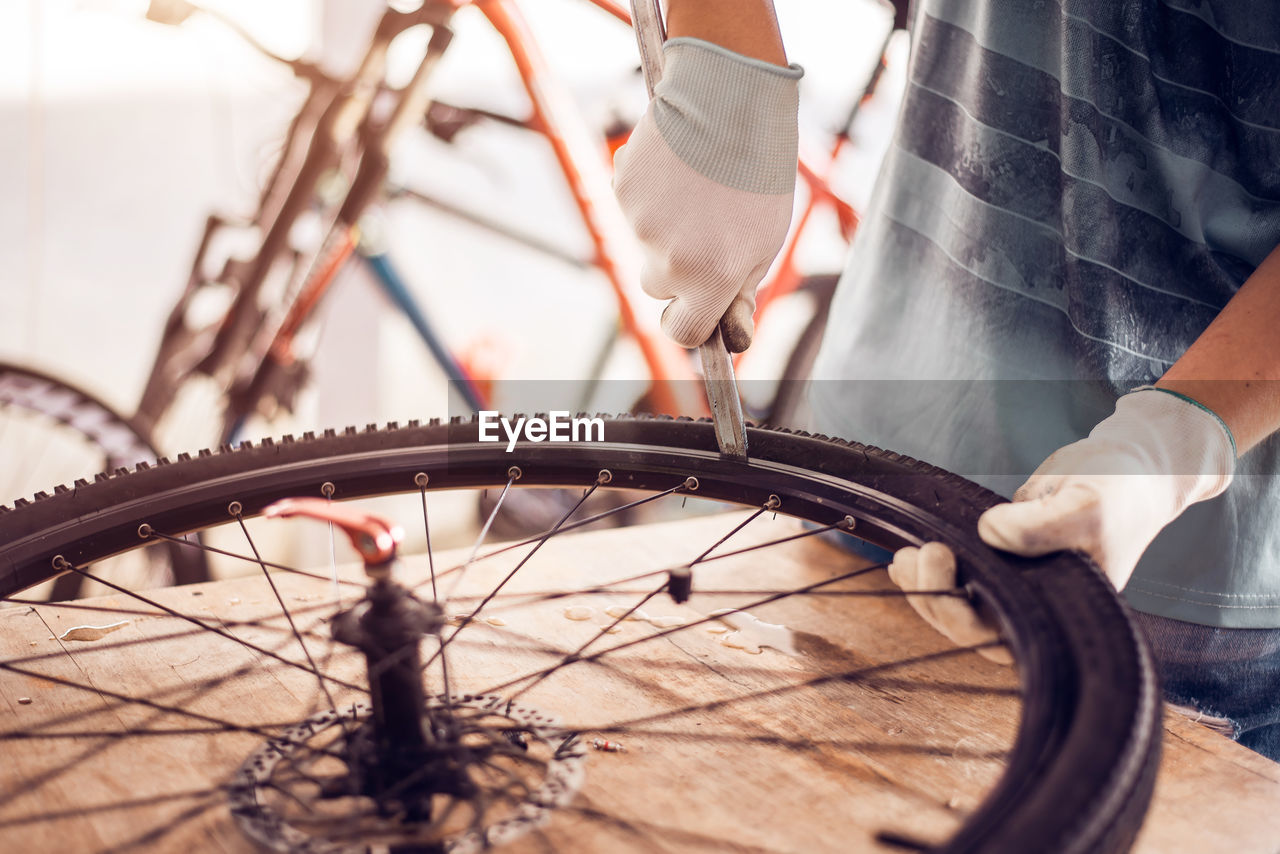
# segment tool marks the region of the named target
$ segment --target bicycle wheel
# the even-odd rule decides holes
[[[143,432],[130,420],[87,391],[48,374],[10,363],[0,363],[0,446],[3,450],[3,480],[0,484],[0,494],[9,502],[30,498],[38,489],[103,472],[118,470],[154,460],[158,455]],[[179,561],[162,560],[147,566],[145,579],[151,585],[206,580],[198,555],[190,555]],[[83,594],[84,578],[71,574],[60,577],[48,594],[53,599],[72,599]]]
[[[751,428],[752,461],[744,465],[719,458],[711,423],[686,420],[623,418],[604,422],[604,441],[585,443],[520,442],[511,454],[500,444],[478,442],[475,422],[435,423],[270,442],[179,461],[63,491],[0,515],[0,591],[12,602],[16,592],[60,570],[87,572],[93,561],[137,545],[141,534],[156,539],[227,522],[230,504],[237,524],[279,498],[304,495],[351,499],[391,492],[421,492],[425,515],[427,489],[529,486],[575,486],[591,492],[603,485],[643,491],[663,501],[693,496],[757,508],[746,520],[752,525],[774,510],[827,529],[855,524],[858,535],[888,548],[942,539],[955,549],[967,589],[995,619],[1018,664],[1012,674],[1021,705],[1008,749],[999,751],[1003,770],[979,804],[954,812],[945,841],[915,826],[947,805],[925,805],[928,775],[912,778],[916,791],[894,826],[880,829],[879,841],[945,851],[1110,851],[1127,849],[1139,827],[1151,793],[1159,745],[1159,706],[1150,658],[1123,605],[1099,571],[1078,556],[1063,554],[1040,560],[1015,559],[988,549],[974,533],[977,516],[1000,498],[963,479],[893,453],[812,435]],[[831,643],[814,642],[827,656],[817,675],[803,673],[807,655],[785,661],[789,682],[780,684],[747,667],[728,674],[743,685],[724,695],[719,687],[692,701],[671,683],[660,688],[671,708],[650,711],[637,699],[639,712],[609,726],[590,721],[593,710],[617,704],[613,692],[639,688],[626,672],[662,650],[673,635],[717,619],[713,614],[587,653],[555,646],[541,661],[552,661],[513,679],[467,679],[467,668],[450,661],[454,692],[471,698],[523,696],[530,680],[538,684],[537,704],[561,702],[563,744],[579,744],[592,732],[639,747],[652,738],[677,738],[678,749],[633,750],[640,767],[657,755],[667,787],[701,798],[704,789],[685,790],[681,781],[718,779],[719,764],[738,752],[773,751],[750,775],[734,770],[730,780],[767,799],[785,800],[804,774],[779,777],[782,754],[825,753],[817,773],[828,785],[881,784],[890,774],[879,765],[883,755],[928,755],[937,750],[926,735],[915,745],[866,743],[864,731],[841,717],[860,703],[879,704],[913,678],[923,685],[942,685],[917,671],[926,662],[973,653],[945,647],[898,664],[878,664]],[[257,667],[284,661],[281,644],[267,648],[264,620],[211,623],[167,605],[162,612],[251,651],[252,663],[171,688],[156,687],[138,697],[81,685],[130,722],[149,714],[185,715],[191,729],[204,727],[241,744],[268,737],[267,754],[288,754],[324,728],[350,724],[364,712],[338,712],[363,695],[350,681],[325,676],[293,652],[285,673],[312,673],[333,706],[318,717],[299,714],[288,726],[241,709],[230,719],[205,712],[198,702],[178,706],[184,690],[199,699]],[[571,818],[615,831],[607,847],[697,851],[711,846],[751,850],[783,848],[850,850],[852,836],[813,837],[813,827],[785,827],[782,839],[742,794],[729,796],[744,838],[721,839],[717,831],[681,832],[665,828],[662,809],[681,807],[655,801],[651,810],[616,818],[606,815],[630,789],[590,790],[583,806],[558,806]],[[662,584],[643,594],[632,579],[587,582],[578,593],[488,585],[468,593],[469,616],[462,622],[480,635],[469,645],[450,643],[457,652],[490,650],[507,666],[544,641],[504,631],[479,619],[495,602],[574,603],[573,595],[625,594],[623,611],[631,614],[670,587],[666,573],[646,574]],[[861,594],[847,588],[850,578],[805,579],[796,589],[743,591],[707,569],[726,537],[683,566],[694,567],[693,602],[701,595],[714,605],[733,593],[769,603],[799,601],[818,610],[897,595],[886,581]],[[122,838],[132,845],[174,840],[175,827],[208,813],[212,797],[238,792],[234,768],[210,768],[205,790],[170,795],[197,799],[148,834]],[[66,816],[52,798],[42,799],[30,779],[20,779],[28,799],[1,798],[9,830],[38,828]],[[0,664],[7,678],[75,691],[77,676],[40,671],[51,658],[33,653]],[[28,718],[0,737],[12,746],[46,738],[69,738],[85,715],[68,713],[49,722]],[[288,850],[354,850],[351,831],[301,841],[278,830],[289,823],[274,815],[258,822],[278,829],[270,843]],[[534,850],[584,845],[576,824],[561,833],[554,822],[533,832]],[[803,803],[826,823],[846,811],[857,812],[859,799],[837,802],[827,799]],[[462,840],[388,843],[397,850],[469,850]],[[782,722],[752,704],[794,697],[799,707]],[[132,723],[121,729],[135,741],[175,731]],[[112,750],[120,733],[101,731],[86,750]],[[40,784],[66,773],[72,765],[58,765],[34,775]],[[695,767],[673,777],[665,762],[691,758]],[[788,528],[785,537],[766,538],[765,544],[811,536],[815,532]],[[894,703],[925,703],[931,691],[888,698]],[[655,723],[688,723],[679,734],[653,732]],[[141,599],[136,612],[160,616],[155,599]],[[479,848],[506,837],[496,831],[468,842]],[[128,807],[169,800],[160,794],[126,801]],[[314,830],[314,804],[291,790],[289,800],[306,805]],[[332,744],[304,749],[332,761]],[[714,805],[698,803],[694,817],[717,813]],[[535,552],[550,538],[550,534],[523,542]],[[943,726],[948,713],[938,710],[927,727]],[[581,679],[585,670],[606,681],[604,687]],[[562,533],[577,524],[570,513],[557,528]],[[717,670],[712,661],[694,665],[702,674]],[[604,763],[593,761],[586,775],[589,782]],[[93,812],[111,814],[111,804],[94,804]],[[88,668],[88,653],[75,656],[78,668]],[[199,839],[226,833],[201,827]],[[591,638],[603,646],[607,625]],[[606,778],[623,763],[611,763],[601,773]],[[518,554],[504,546],[484,554]],[[842,691],[870,690],[858,700]],[[176,637],[170,632],[151,638],[156,643]],[[299,611],[315,616],[315,606],[299,606]],[[953,716],[964,719],[966,706],[957,706]],[[812,720],[825,737],[807,731]],[[553,676],[566,682],[552,691]],[[530,729],[508,720],[503,726]],[[234,810],[246,810],[243,796]],[[307,773],[296,767],[294,781]]]

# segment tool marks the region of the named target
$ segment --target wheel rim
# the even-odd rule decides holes
[[[799,466],[784,453],[755,461],[751,469],[718,460],[710,431],[691,423],[642,422],[643,441],[632,441],[624,428],[622,441],[603,446],[524,445],[506,456],[461,440],[475,433],[470,425],[454,424],[447,444],[424,447],[394,432],[376,448],[308,459],[292,459],[283,445],[274,446],[283,458],[267,470],[241,476],[219,475],[217,455],[206,462],[210,477],[171,488],[161,502],[175,509],[148,515],[156,529],[177,531],[214,522],[212,509],[224,507],[223,499],[240,501],[248,515],[280,495],[315,491],[318,473],[335,486],[336,498],[384,490],[389,479],[412,485],[417,474],[428,473],[433,487],[501,483],[507,467],[519,465],[522,483],[586,486],[596,478],[602,453],[616,467],[614,486],[677,492],[680,471],[697,471],[699,495],[758,506],[772,494],[781,496],[782,509],[821,524],[832,524],[847,515],[857,518],[862,535],[892,546],[946,535],[969,574],[972,589],[1002,617],[1005,632],[1023,664],[1019,672],[1027,701],[1019,737],[1009,757],[1009,770],[990,798],[951,842],[949,850],[995,850],[1009,840],[1027,840],[1027,822],[1038,823],[1045,832],[1043,796],[1025,786],[1038,775],[1062,774],[1082,737],[1074,708],[1062,708],[1057,699],[1076,690],[1081,676],[1058,653],[1078,642],[1071,631],[1062,632],[1062,613],[1053,613],[1043,604],[1070,558],[1026,564],[1026,571],[1011,573],[1006,563],[961,534],[955,521],[947,521],[898,497],[904,478],[934,476],[908,467],[848,480],[839,472],[839,459],[824,470]],[[1130,733],[1099,773],[1109,779],[1096,798],[1075,797],[1103,816],[1062,820],[1074,838],[1107,844],[1114,815],[1131,810],[1130,801],[1143,798],[1141,777],[1151,762],[1153,733]],[[157,494],[138,491],[91,521],[74,524],[83,553],[66,550],[65,558],[77,565],[93,552],[108,553],[123,545],[126,520],[136,519],[140,506],[157,505]],[[1156,705],[1149,664],[1136,634],[1129,633],[1117,679],[1135,678],[1130,727],[1150,724]],[[18,539],[5,548],[4,556],[20,565],[9,578],[23,579],[42,558],[36,541]],[[753,447],[770,456],[769,443],[797,444],[822,440],[753,431]],[[1123,607],[1101,587],[1091,586],[1092,606],[1115,610],[1123,624]],[[1077,565],[1068,573],[1075,584],[1089,576]],[[332,436],[331,443],[355,443],[353,437]],[[1061,804],[1062,791],[1048,796]]]

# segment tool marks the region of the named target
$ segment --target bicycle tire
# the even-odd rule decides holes
[[[0,592],[4,595],[52,575],[55,555],[80,566],[136,543],[142,522],[176,532],[225,521],[227,501],[239,501],[248,516],[281,497],[319,493],[321,482],[334,484],[334,498],[352,498],[392,491],[416,491],[414,475],[427,471],[433,487],[472,487],[504,482],[509,465],[520,466],[522,485],[581,486],[606,466],[622,488],[666,489],[674,472],[693,472],[701,496],[758,506],[770,493],[780,495],[787,513],[824,525],[849,515],[857,520],[859,535],[888,548],[942,539],[956,551],[963,581],[997,616],[1005,640],[1014,652],[1023,694],[1022,721],[1003,777],[943,852],[1123,851],[1133,842],[1149,801],[1159,754],[1160,706],[1151,658],[1123,603],[1097,568],[1079,555],[1062,553],[1035,561],[1010,557],[986,547],[976,536],[977,515],[1002,498],[962,478],[892,452],[805,433],[751,427],[752,460],[746,466],[718,456],[712,424],[705,420],[626,417],[606,421],[605,442],[518,444],[511,454],[502,445],[478,443],[476,421],[354,429],[225,449],[64,489],[0,513]]]
[[[81,450],[87,468],[73,473],[91,475],[95,472],[121,470],[159,457],[146,432],[133,421],[87,390],[50,374],[17,364],[0,362],[0,411],[33,421],[33,427],[58,445],[57,451]],[[204,563],[187,555],[172,558],[170,568],[175,584],[208,580]],[[68,573],[57,580],[50,594],[52,600],[76,598],[82,593],[84,578]],[[46,481],[8,488],[26,490],[37,486],[47,486]],[[8,500],[27,497],[21,494],[12,494]],[[20,451],[28,454],[31,449],[24,447]]]
[[[102,451],[102,471],[132,465],[158,456],[145,434],[129,419],[85,389],[47,373],[14,363],[0,362],[0,406],[25,410],[68,428]]]

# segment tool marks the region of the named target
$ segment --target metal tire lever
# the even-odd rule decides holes
[[[709,338],[698,348],[718,446],[721,454],[728,458],[745,462],[747,458],[747,442],[743,412],[732,361],[719,322]],[[632,18],[640,53],[643,75],[651,98],[662,75],[663,47],[666,37],[659,0],[631,0]]]

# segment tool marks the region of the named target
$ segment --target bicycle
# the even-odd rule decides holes
[[[57,377],[21,366],[0,362],[0,443],[10,464],[5,467],[2,492],[14,497],[30,492],[34,483],[43,486],[62,482],[67,473],[122,472],[161,457],[139,426],[86,390]],[[145,586],[191,583],[209,578],[203,561],[183,552],[164,550],[130,579]],[[83,577],[62,575],[48,588],[47,595],[53,599],[71,599],[85,594]]]
[[[449,42],[448,21],[458,5],[432,2],[411,13],[388,10],[368,46],[362,68],[346,81],[328,76],[312,63],[278,56],[241,31],[250,44],[309,83],[308,94],[288,130],[280,158],[259,199],[256,213],[245,223],[211,215],[201,237],[184,292],[173,309],[136,414],[126,419],[75,385],[23,403],[5,389],[29,381],[26,367],[0,363],[0,414],[57,418],[58,412],[39,413],[42,399],[70,395],[82,400],[116,431],[131,433],[142,448],[181,448],[193,443],[188,435],[175,440],[157,427],[182,396],[210,376],[221,415],[209,416],[209,400],[199,400],[201,423],[216,422],[215,434],[197,440],[229,442],[252,414],[274,409],[289,411],[308,370],[298,341],[348,258],[360,257],[417,333],[469,412],[493,406],[491,382],[469,370],[435,330],[435,320],[417,303],[383,246],[369,236],[365,215],[382,194],[390,145],[419,119],[434,136],[452,141],[478,122],[496,122],[537,132],[549,139],[596,250],[597,258],[574,258],[446,200],[402,186],[390,187],[390,198],[408,198],[442,209],[491,233],[582,266],[598,266],[604,271],[618,300],[622,329],[641,343],[652,379],[641,407],[696,414],[704,404],[684,352],[644,328],[654,312],[632,309],[630,273],[614,257],[629,240],[611,219],[612,197],[601,175],[578,167],[596,161],[593,142],[541,58],[513,2],[479,4],[506,40],[535,108],[532,118],[518,118],[423,98],[432,71]],[[798,406],[798,378],[807,372],[835,282],[835,275],[802,276],[796,253],[816,210],[831,209],[846,239],[857,224],[852,208],[832,192],[823,174],[841,155],[860,105],[875,87],[874,74],[832,143],[822,168],[802,163],[801,184],[806,189],[793,231],[759,303],[762,315],[794,293],[808,295],[814,304],[772,395],[756,402],[753,416],[774,423],[789,423]],[[401,91],[388,91],[383,72],[385,50],[398,35],[425,22],[435,28],[413,84]],[[314,216],[332,222],[328,243],[313,266],[305,251],[291,245],[289,235],[303,218]],[[260,230],[263,238],[252,258],[230,257],[218,271],[211,257],[224,232],[243,228]],[[5,485],[7,496],[26,495],[47,483],[121,466],[106,444],[95,461],[57,475]],[[593,358],[573,407],[584,409],[618,337],[616,329]],[[191,3],[153,2],[151,16],[173,22],[197,11]],[[77,420],[65,425],[69,444],[93,447],[102,437],[90,430],[74,436]],[[230,305],[210,322],[198,323],[193,317],[221,298]],[[618,20],[627,20],[626,10],[609,0],[594,4]],[[342,132],[335,131],[336,116],[348,112]],[[57,378],[42,374],[42,384],[57,387]]]
[[[1076,554],[1026,561],[992,551],[974,534],[977,515],[999,498],[973,484],[893,453],[808,435],[751,427],[752,461],[746,465],[720,459],[709,422],[625,417],[603,422],[603,442],[520,442],[509,455],[466,420],[284,439],[175,461],[60,491],[0,514],[0,590],[10,608],[0,691],[30,696],[0,737],[30,767],[0,800],[0,818],[12,838],[86,839],[76,822],[95,825],[94,847],[116,850],[213,838],[236,850],[235,821],[274,850],[363,850],[375,840],[395,850],[474,850],[516,837],[513,820],[536,848],[775,847],[846,850],[858,840],[941,851],[1125,851],[1141,822],[1154,780],[1160,704],[1146,648],[1102,574]],[[452,567],[428,555],[400,575],[435,612],[421,662],[433,692],[419,713],[470,733],[467,739],[443,734],[437,750],[401,745],[416,762],[398,771],[350,746],[374,738],[358,654],[337,652],[316,633],[338,604],[287,595],[304,583],[328,585],[326,569],[280,566],[260,549],[264,528],[251,518],[280,499],[308,495],[328,515],[345,502],[390,491],[421,496],[420,536],[428,540],[436,489],[487,487],[506,491],[526,485],[645,491],[645,502],[728,501],[751,510],[745,517],[715,517],[711,545],[672,544],[648,570],[623,576],[609,557],[537,560],[567,543],[560,535],[591,521],[570,510],[551,530],[517,543],[485,548],[483,537]],[[874,566],[815,575],[777,557],[780,548],[833,531],[850,532],[887,548],[942,538],[958,552],[966,594],[992,615],[1019,664],[1015,671],[988,669],[969,650],[915,635],[876,643],[888,625],[871,611],[865,628],[845,608],[859,602],[905,603]],[[98,559],[156,542],[201,550],[185,533],[224,525],[241,540],[234,559],[273,571],[242,592],[270,602],[246,618],[211,617],[187,588],[143,594],[120,588],[110,600],[44,605],[27,601],[18,590],[62,571],[99,578]],[[962,753],[974,762],[1003,758],[1005,771],[974,809],[949,807],[941,770],[894,771],[889,759],[957,753],[970,716],[932,705],[944,693],[1022,702],[1009,745],[991,747],[992,735]],[[810,642],[801,658],[688,659],[711,649],[700,630],[735,613],[785,625]],[[129,790],[64,811],[57,784],[99,754],[110,758],[109,772],[135,781]],[[58,613],[138,623],[74,652],[40,640]],[[159,789],[137,770],[189,737],[207,763],[173,779],[203,781],[193,788]],[[824,815],[817,827],[770,825],[771,804],[809,775],[829,788],[796,798]],[[592,605],[610,615],[576,632],[582,643],[550,641],[524,621]],[[671,828],[680,798],[700,797],[698,816],[736,816],[743,835],[725,839],[730,826]],[[693,764],[668,784],[679,797],[628,803],[650,774],[684,758]],[[901,704],[921,705],[926,730],[889,736],[870,722],[877,707],[901,724]],[[869,643],[859,653],[803,632],[815,621]],[[967,687],[939,676],[930,665],[960,656],[977,681]],[[645,608],[675,610],[684,625],[651,617],[653,630],[625,621]],[[377,521],[346,511],[346,526],[385,546]],[[870,809],[872,827],[821,833]],[[607,761],[610,743],[626,747],[635,764]],[[903,802],[879,800],[891,780],[901,780]],[[776,512],[809,521],[811,530],[769,520]],[[782,720],[759,704],[794,699]],[[489,771],[442,759],[455,748]],[[371,665],[370,683],[388,677],[391,662]],[[848,809],[833,809],[832,790],[846,794]],[[728,802],[701,802],[713,790]]]
[[[469,412],[492,406],[476,378],[443,342],[427,312],[417,305],[383,247],[362,238],[361,225],[384,187],[392,145],[422,118],[433,135],[450,140],[478,121],[498,122],[540,133],[551,146],[590,239],[593,255],[584,262],[602,271],[617,300],[620,332],[637,343],[650,378],[645,404],[657,411],[696,413],[705,405],[689,391],[695,378],[684,354],[656,332],[652,312],[638,309],[629,234],[617,216],[595,140],[571,109],[513,2],[434,2],[411,12],[386,11],[358,69],[350,80],[333,80],[308,63],[288,60],[254,44],[309,83],[309,92],[286,137],[281,158],[248,225],[264,234],[259,249],[250,260],[230,259],[216,275],[206,270],[208,249],[229,223],[215,216],[208,221],[185,291],[172,311],[135,419],[153,431],[193,373],[212,377],[225,402],[218,438],[227,442],[253,413],[290,408],[307,370],[297,340],[347,259],[359,252],[390,299],[412,324]],[[430,100],[427,91],[431,75],[450,43],[449,19],[464,6],[475,6],[499,33],[512,56],[533,109],[530,118],[517,118]],[[846,240],[857,223],[852,208],[832,191],[817,168],[802,163],[800,176],[808,191],[795,229],[761,298],[762,314],[773,301],[806,286],[816,293],[819,314],[829,297],[833,276],[803,279],[796,267],[796,246],[815,208],[833,208]],[[408,29],[426,24],[433,32],[414,79],[401,90],[389,89],[385,79],[385,53],[393,40]],[[327,235],[313,262],[289,247],[289,234],[303,214],[316,208],[318,183],[332,196],[321,208]],[[449,202],[402,187],[392,194],[424,201],[501,236],[531,245],[532,240]],[[231,307],[210,326],[192,322],[192,304],[211,288],[224,290]],[[578,408],[589,408],[590,393],[618,339],[615,332],[592,359]],[[825,169],[839,156],[857,109],[834,139]],[[629,20],[626,10],[611,0],[590,1],[620,22]],[[774,410],[769,416],[781,421],[787,414]]]

